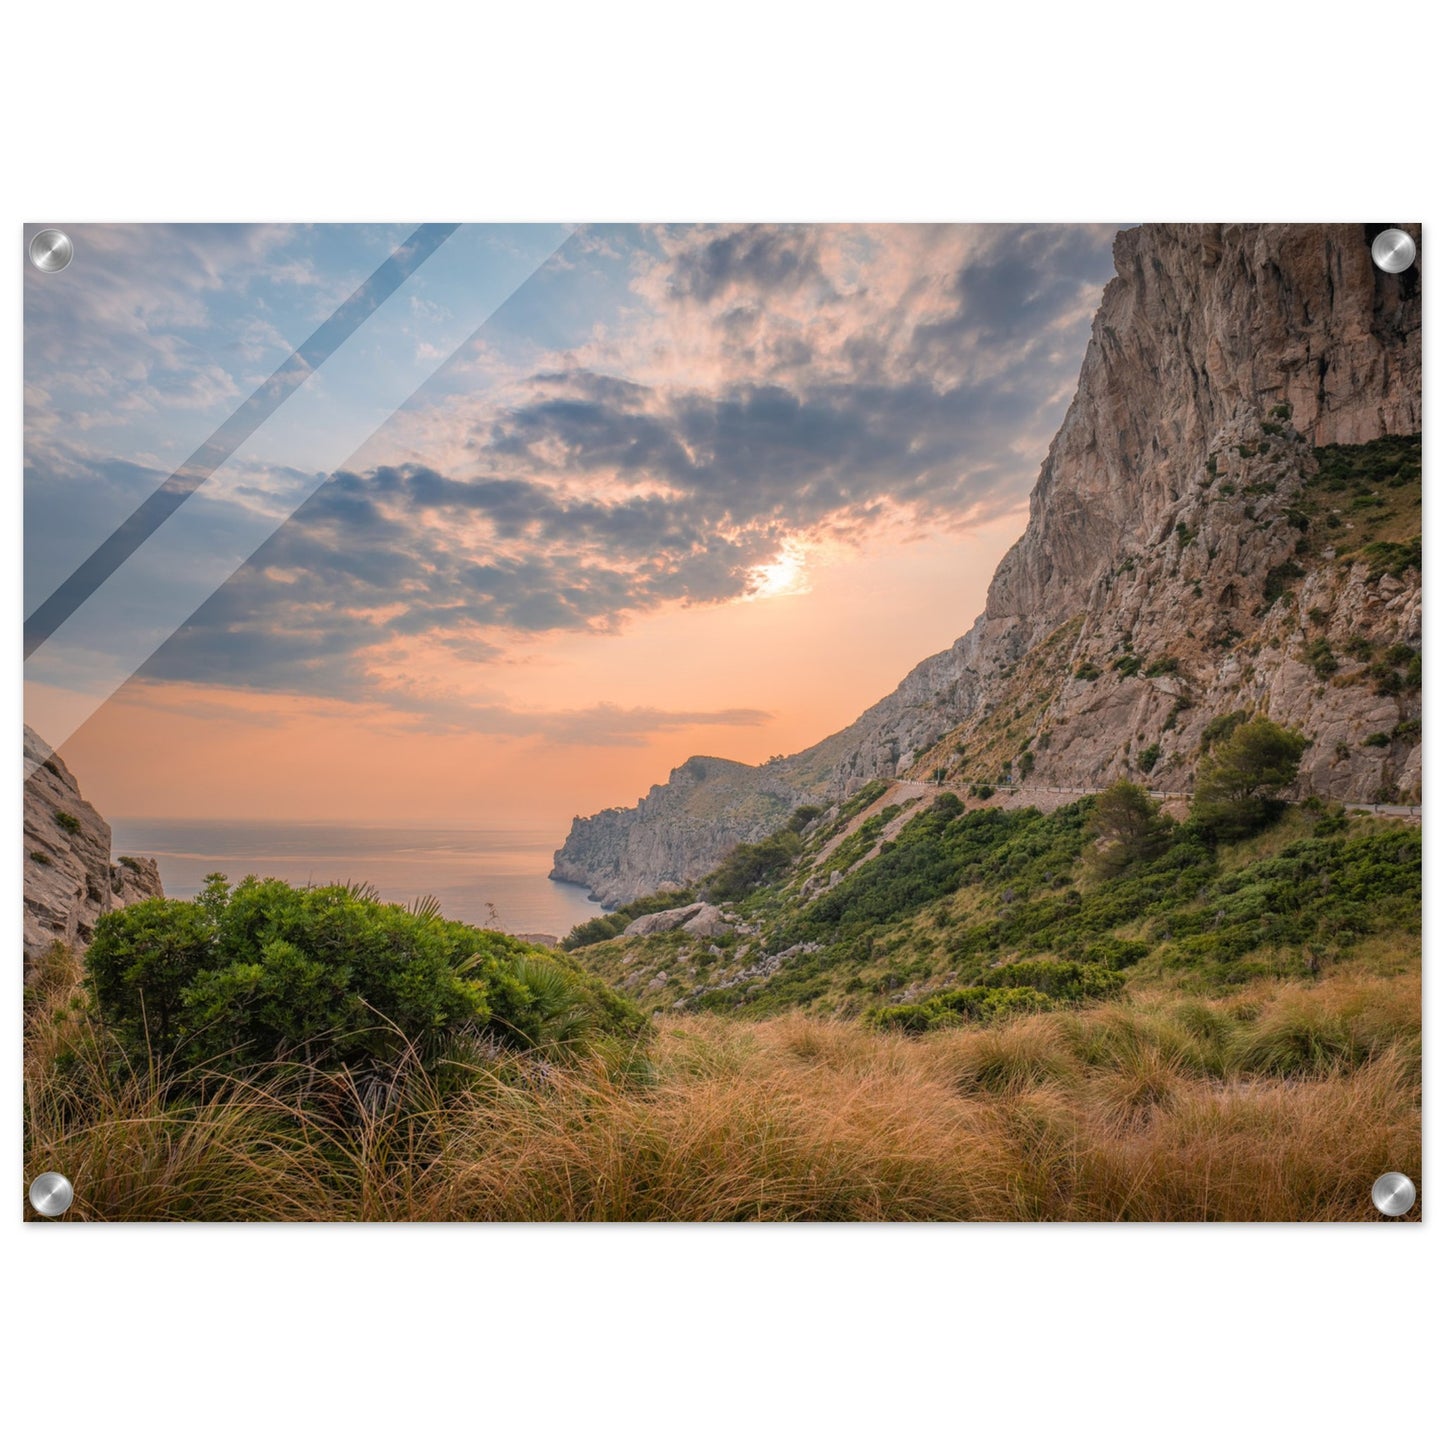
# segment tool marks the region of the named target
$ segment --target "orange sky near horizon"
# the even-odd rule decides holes
[[[705,712],[745,706],[771,715],[755,727],[699,723],[665,728],[634,744],[562,745],[544,738],[419,728],[417,719],[384,706],[134,679],[100,707],[60,750],[92,803],[108,816],[553,828],[561,839],[572,816],[632,803],[689,756],[702,753],[752,763],[801,750],[846,725],[895,686],[915,663],[951,644],[981,611],[992,570],[1025,525],[1023,509],[968,532],[902,537],[805,565],[804,589],[709,606],[673,605],[603,635],[561,632],[529,638],[524,661],[477,671],[501,674],[507,702],[521,710],[547,713],[605,705]],[[33,688],[26,715],[43,721],[45,697]]]

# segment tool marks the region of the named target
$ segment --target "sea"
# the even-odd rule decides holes
[[[112,819],[113,853],[155,857],[167,897],[186,899],[197,895],[209,873],[223,873],[233,884],[249,874],[281,879],[294,885],[367,882],[375,887],[384,901],[407,904],[424,895],[436,896],[446,917],[517,934],[565,935],[574,925],[603,911],[583,887],[555,882],[547,877],[560,838],[555,830],[500,830],[120,818]]]

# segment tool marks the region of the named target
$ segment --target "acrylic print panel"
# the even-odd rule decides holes
[[[25,1174],[69,1181],[64,1220],[1385,1220],[1370,1191],[1389,1172],[1420,1180],[1421,258],[1390,272],[1371,256],[1381,225],[64,226],[69,264],[25,272]]]

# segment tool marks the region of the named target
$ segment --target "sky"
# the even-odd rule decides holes
[[[26,720],[59,749],[100,811],[123,817],[236,818],[554,828],[605,806],[627,805],[694,753],[756,762],[801,749],[844,726],[973,622],[996,563],[1024,528],[1029,489],[1071,397],[1111,258],[1114,226],[460,226],[240,445],[26,663]],[[266,381],[406,241],[412,226],[76,226],[70,267],[26,276],[25,600],[27,617]]]

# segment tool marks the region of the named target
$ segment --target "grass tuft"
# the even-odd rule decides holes
[[[567,1064],[531,1052],[471,1061],[468,1085],[441,1093],[415,1055],[403,1055],[385,1075],[318,1074],[292,1058],[238,1076],[194,1070],[174,1080],[124,1058],[93,1020],[73,957],[58,952],[41,961],[26,999],[26,1173],[58,1167],[75,1181],[77,1201],[65,1219],[594,1220],[1319,1220],[1374,1219],[1369,1182],[1390,1167],[1420,1175],[1420,994],[1418,966],[1254,985],[1222,1002],[1183,1000],[1163,987],[1136,998],[909,1037],[794,1012],[753,1023],[702,1015],[671,1020],[652,1041],[647,1068],[617,1069],[615,1059],[585,1055]]]

